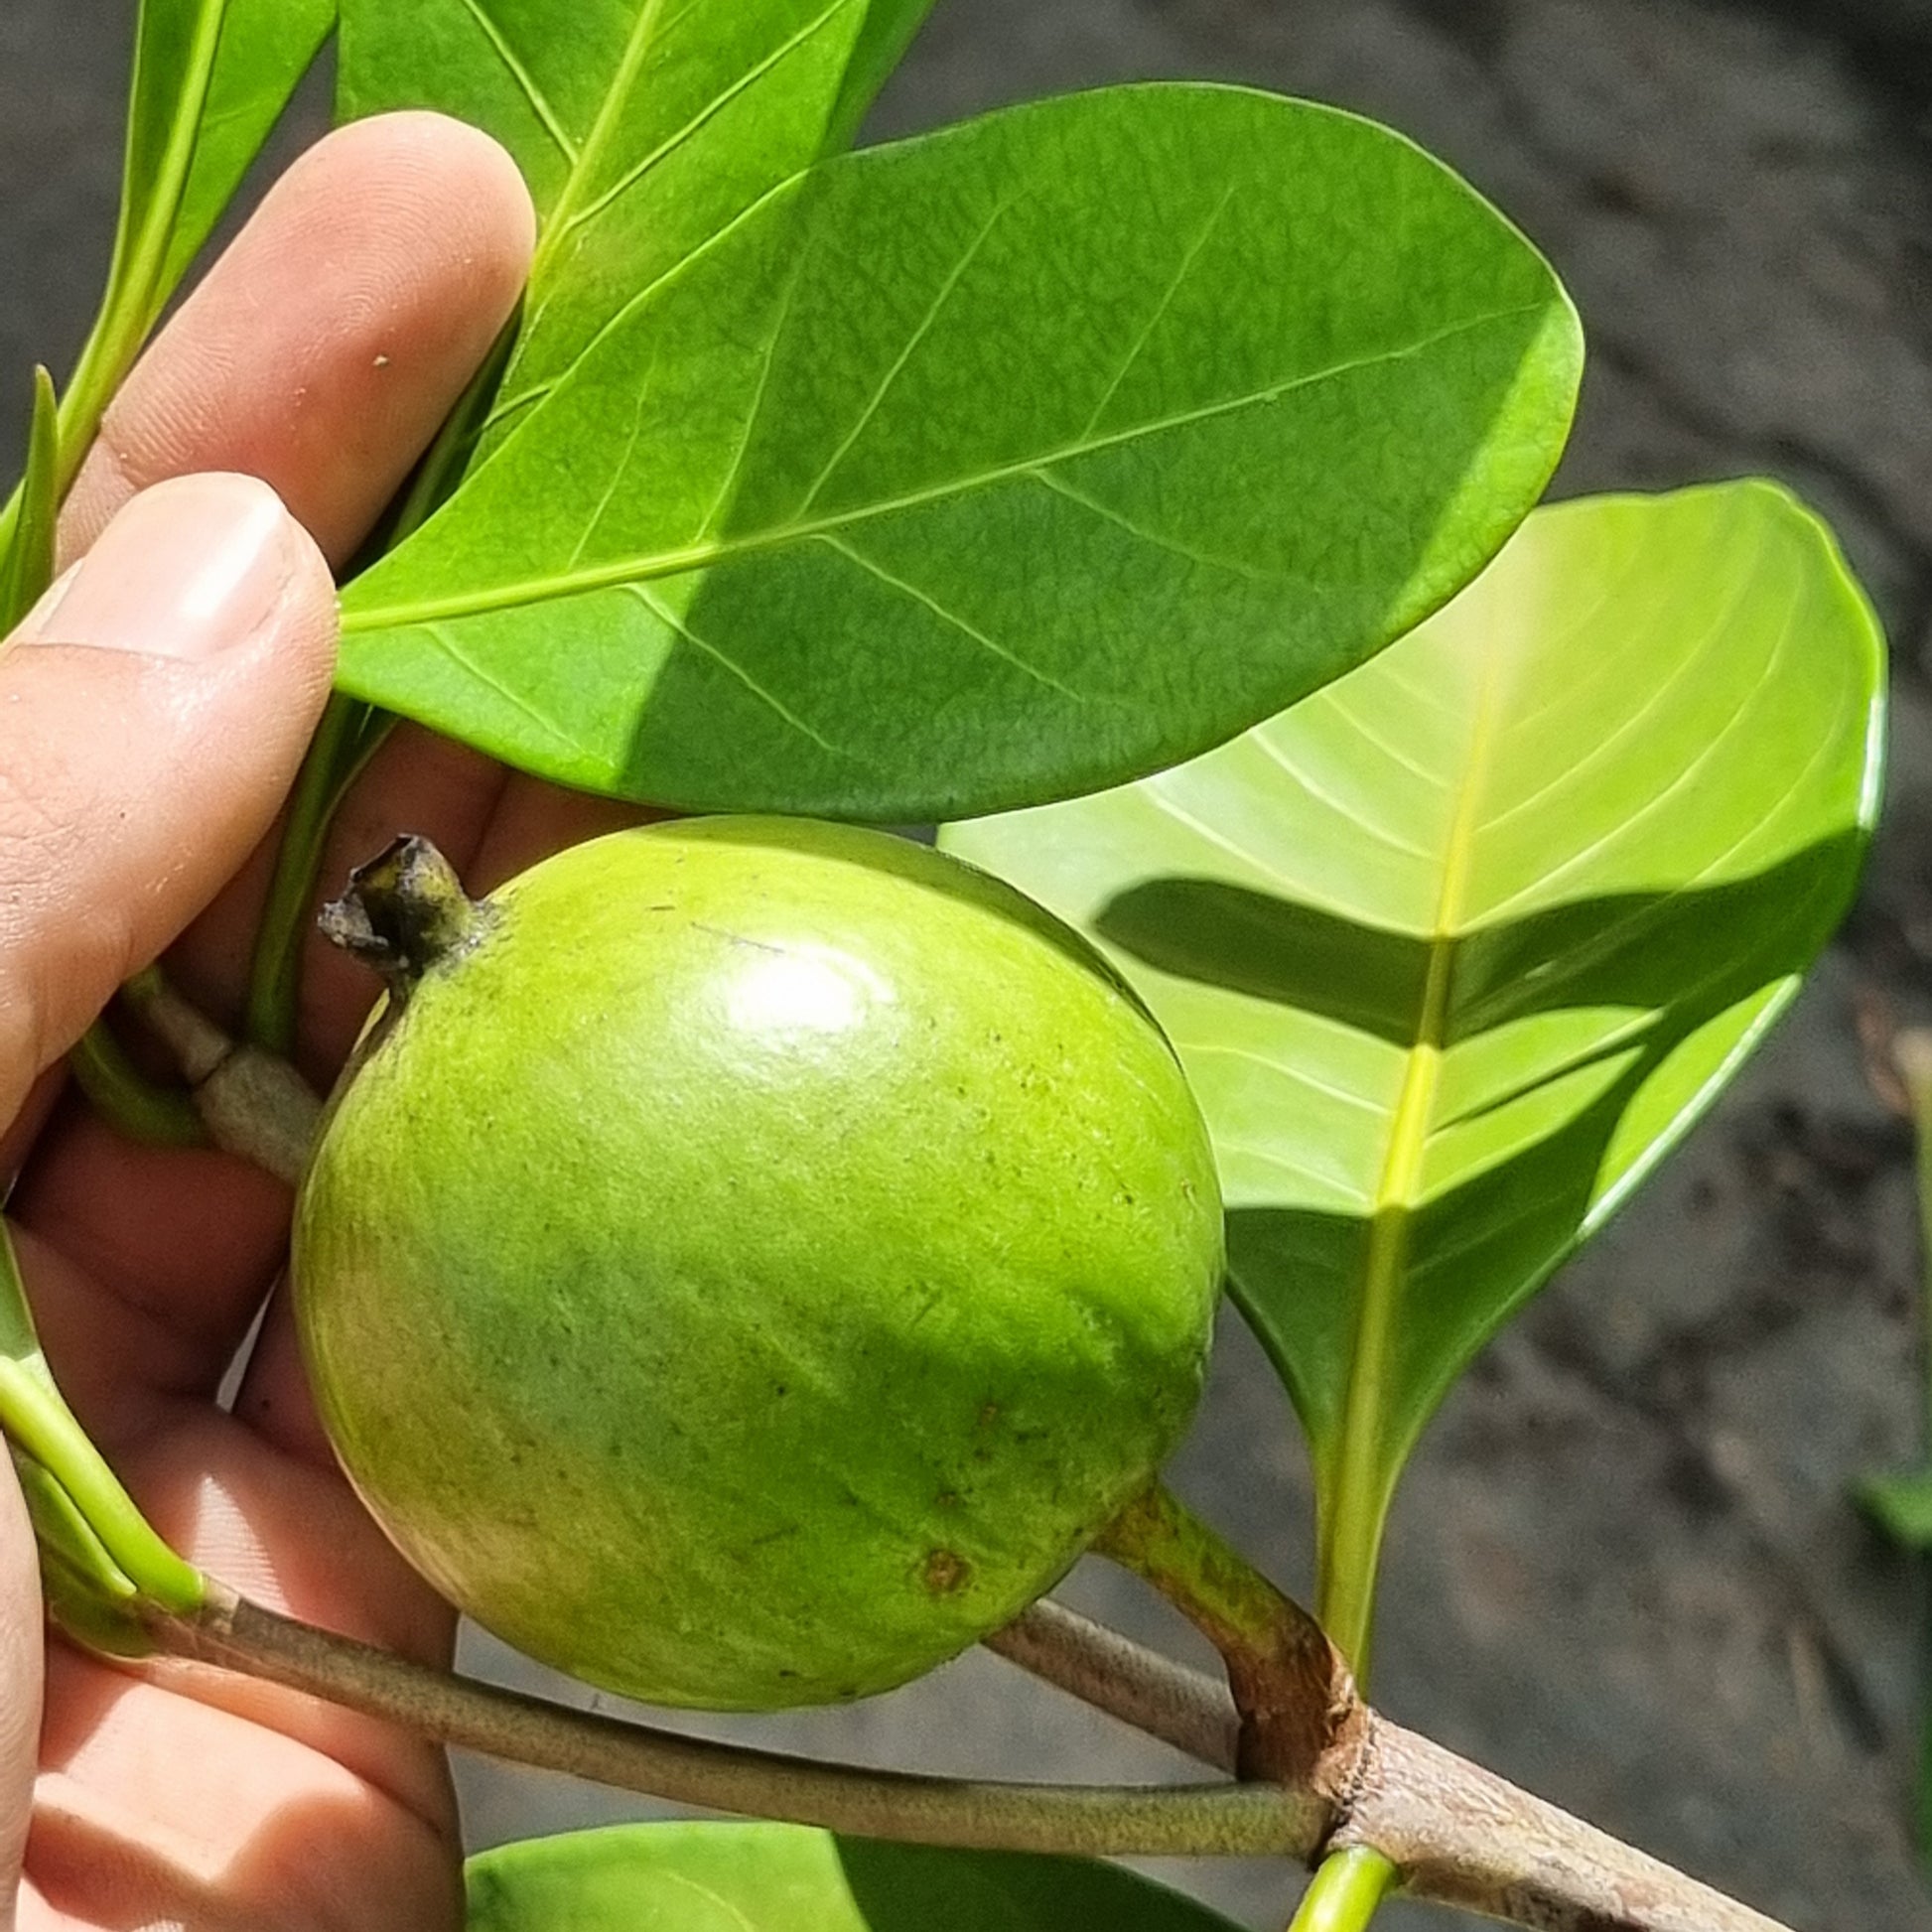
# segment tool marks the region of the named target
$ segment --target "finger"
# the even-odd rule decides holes
[[[329,685],[337,623],[333,583],[314,545],[267,486],[240,477],[210,476],[168,483],[128,504],[84,561],[32,614],[0,664],[0,1120],[12,1121],[37,1076],[70,1046],[120,984],[178,935],[262,835],[293,775]]]
[[[296,514],[313,519],[338,555],[352,546],[457,396],[514,302],[531,246],[530,203],[510,162],[481,134],[433,115],[402,115],[344,129],[299,163],[147,355],[114,407],[70,508],[67,537],[81,543],[132,483],[225,460],[246,464],[283,486]],[[98,1297],[74,1317],[82,1339],[116,1301],[173,1320],[182,1347],[120,1349],[100,1374],[102,1407],[136,1408],[145,1389],[213,1388],[278,1263],[286,1232],[286,1196],[236,1164],[132,1147],[79,1106],[67,1107],[40,1142],[22,1186],[21,1217],[53,1246],[81,1257]],[[272,856],[272,833],[169,956],[169,970],[197,1002],[232,1020]],[[481,826],[501,777],[495,766],[449,747],[426,759],[398,733],[399,759],[384,771],[385,783],[406,771],[427,818],[460,842],[470,815]],[[338,997],[338,1039],[351,1033],[369,997],[360,985]],[[180,1254],[209,1263],[193,1283],[178,1279]]]
[[[442,422],[513,308],[530,258],[535,224],[527,192],[506,153],[481,132],[441,116],[410,112],[354,123],[326,138],[293,165],[136,368],[110,408],[63,517],[64,542],[76,555],[134,491],[167,478],[207,470],[231,470],[268,481],[337,564],[352,551]]]
[[[454,1805],[442,1751],[405,1731],[245,1676],[158,1662],[139,1678],[58,1648],[50,1660],[44,1765],[28,1869],[43,1896],[76,1925],[453,1927],[461,1922]],[[286,1462],[216,1412],[205,1411],[124,1463],[142,1509],[189,1559],[264,1603],[423,1661],[448,1662],[452,1615],[402,1564],[338,1476]]]
[[[42,1611],[33,1534],[11,1466],[0,1460],[0,1926],[11,1932],[38,1758],[42,1696]]]

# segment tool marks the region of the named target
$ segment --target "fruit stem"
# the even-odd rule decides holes
[[[1322,1790],[1335,1786],[1334,1803],[1358,1748],[1365,1715],[1345,1663],[1312,1618],[1158,1482],[1117,1518],[1094,1545],[1096,1551],[1140,1575],[1194,1623],[1223,1656],[1241,1726],[1237,1762],[1238,1774]]]
[[[325,936],[382,974],[396,1003],[404,1002],[425,973],[472,949],[495,921],[491,908],[467,897],[455,870],[429,839],[405,834],[368,864],[353,870],[345,897],[324,907],[320,923]]]

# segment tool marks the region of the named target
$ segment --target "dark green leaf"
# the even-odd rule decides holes
[[[348,116],[404,105],[435,106],[487,129],[514,154],[533,190],[542,225],[519,337],[478,450],[485,457],[513,421],[543,398],[609,326],[744,210],[818,157],[866,15],[866,0],[608,0],[571,8],[567,22],[542,0],[344,0],[341,108]]]
[[[1567,430],[1581,351],[1573,313],[1545,263],[1467,188],[1404,140],[1342,112],[1229,88],[1158,85],[1058,99],[834,162],[771,195],[619,315],[436,519],[349,589],[342,676],[346,689],[564,782],[687,807],[763,808],[888,819],[960,814],[1092,788],[1200,751],[1354,665],[1453,593],[1501,542],[1541,489]]]
[[[999,872],[1096,935],[1140,987],[1176,1041],[1214,1132],[1229,1206],[1232,1283],[1292,1392],[1313,1446],[1321,1514],[1324,1607],[1351,1653],[1362,1644],[1382,1512],[1421,1426],[1484,1340],[1622,1200],[1702,1112],[1786,1002],[1848,903],[1876,806],[1882,651],[1875,622],[1822,525],[1776,487],[1743,483],[1655,498],[1602,498],[1540,512],[1460,600],[1367,666],[1210,757],[1114,794],[945,832],[948,847]]]
[[[55,569],[59,497],[59,440],[56,396],[48,370],[36,368],[27,457],[10,538],[0,565],[0,639],[8,636],[52,583]]]
[[[944,1851],[861,1841],[790,1825],[694,1823],[620,1827],[516,1844],[477,1856],[468,1863],[469,1932],[1071,1932],[1072,1927],[1109,1932],[1233,1932],[1227,1921],[1182,1897],[1116,1867],[1081,1860]]]

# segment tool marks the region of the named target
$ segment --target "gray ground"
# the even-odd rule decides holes
[[[1853,1472],[1910,1457],[1916,1441],[1915,1255],[1906,1140],[1861,1077],[1854,1000],[1876,991],[1902,1015],[1932,1017],[1932,693],[1925,681],[1932,575],[1932,6],[1921,0],[946,0],[879,113],[881,131],[908,129],[1011,98],[1133,75],[1217,75],[1346,102],[1402,125],[1490,191],[1555,256],[1583,306],[1594,355],[1565,492],[1765,470],[1795,483],[1833,516],[1891,621],[1899,670],[1889,816],[1860,908],[1796,1014],[1715,1117],[1624,1219],[1486,1356],[1432,1431],[1400,1500],[1388,1565],[1377,1691],[1388,1711],[1813,1932],[1932,1926],[1905,1833],[1925,1608],[1921,1581],[1845,1506]],[[71,354],[100,271],[112,200],[123,0],[0,0],[0,369]],[[897,1697],[837,1715],[721,1728],[905,1765],[1068,1777],[1167,1776],[1180,1767],[979,1656]],[[1230,1331],[1207,1412],[1177,1473],[1182,1491],[1294,1584],[1306,1576],[1308,1481],[1283,1403],[1252,1345]],[[466,1763],[462,1775],[479,1844],[634,1808],[558,1782]],[[1294,1890],[1281,1871],[1238,1865],[1176,1874],[1248,1924],[1282,1925]],[[1076,1598],[1162,1641],[1187,1643],[1122,1580],[1098,1569],[1077,1579]]]

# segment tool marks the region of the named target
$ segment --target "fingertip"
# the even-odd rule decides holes
[[[336,130],[301,157],[271,189],[239,236],[186,302],[112,403],[62,521],[68,554],[82,550],[132,492],[189,471],[237,471],[267,480],[335,561],[346,558],[437,429],[513,311],[529,266],[536,224],[530,197],[510,157],[487,135],[444,115],[413,111],[372,117]]]
[[[480,247],[480,268],[495,273],[504,316],[520,290],[535,248],[538,218],[528,186],[511,154],[487,132],[453,116],[429,110],[410,109],[381,114],[346,124],[320,143],[317,152],[339,143],[343,152],[399,177],[415,174],[418,184],[465,209]]]
[[[467,122],[430,110],[407,109],[366,117],[331,131],[290,168],[281,186],[302,190],[321,184],[325,198],[333,200],[345,179],[361,182],[381,212],[418,225],[455,250],[475,277],[474,294],[493,317],[489,335],[505,321],[522,288],[535,247],[537,216],[530,193],[513,158],[493,137]]]
[[[238,644],[261,643],[276,652],[284,705],[315,708],[333,673],[340,615],[333,576],[315,540],[269,484],[248,474],[211,472],[168,479],[132,496],[113,516],[87,557],[63,575],[17,627],[11,642],[18,645],[66,643],[203,661]]]
[[[33,1082],[69,1046],[129,973],[157,955],[205,905],[267,829],[297,769],[330,686],[339,621],[332,578],[316,544],[267,485],[245,475],[177,478],[137,495],[110,523],[85,560],[36,609],[0,662],[0,1121],[13,1119]]]

